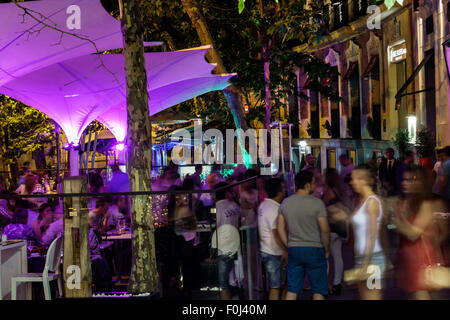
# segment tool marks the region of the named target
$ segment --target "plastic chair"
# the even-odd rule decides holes
[[[45,265],[44,269],[42,273],[30,273],[18,275],[11,278],[11,299],[16,300],[17,283],[24,282],[42,282],[44,291],[45,300],[51,300],[50,281],[57,279],[59,296],[62,296],[62,278],[59,269],[60,264],[61,260],[62,244],[62,237],[58,237],[51,243],[47,252]]]

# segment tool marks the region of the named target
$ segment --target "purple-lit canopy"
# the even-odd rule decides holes
[[[229,85],[228,80],[234,75],[223,75],[221,76],[209,74],[210,75],[201,76],[172,83],[166,86],[161,87],[149,90],[149,103],[150,115],[155,114],[165,109],[177,104],[208,92],[222,90]],[[127,129],[127,115],[125,102],[120,106],[114,107],[96,119],[106,125],[115,136],[118,141],[124,141]]]
[[[54,64],[27,74],[17,79],[10,81],[0,88],[1,93],[21,101],[43,112],[52,118],[63,128],[69,142],[77,143],[84,130],[91,121],[97,119],[105,124],[113,133],[119,141],[123,141],[126,133],[126,92],[123,55],[100,55],[101,63],[98,55],[87,55]],[[207,63],[204,56],[209,47],[174,52],[146,53],[146,68],[148,76],[148,85],[150,114],[156,113],[171,106],[207,92],[217,90],[221,90],[228,86],[228,80],[232,75],[223,76],[210,74],[215,65]]]
[[[44,1],[21,2],[17,4],[27,9],[28,14],[14,3],[0,4],[0,85],[33,71],[72,58],[82,56],[99,51],[122,48],[123,44],[120,22],[105,11],[101,4],[100,0],[42,0]],[[158,43],[149,43],[146,45],[158,45]]]

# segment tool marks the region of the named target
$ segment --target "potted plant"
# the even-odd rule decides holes
[[[393,138],[393,142],[395,146],[399,152],[400,158],[403,158],[406,152],[406,151],[411,150],[412,146],[410,139],[408,130],[404,129],[399,129],[396,134],[394,140]]]
[[[417,154],[419,158],[418,162],[420,166],[424,167],[428,174],[430,175],[432,174],[433,164],[432,159],[436,145],[434,136],[432,132],[427,128],[422,129],[417,131],[416,139],[416,143],[415,145]]]

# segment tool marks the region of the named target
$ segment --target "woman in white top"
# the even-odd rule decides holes
[[[382,298],[381,285],[381,278],[385,268],[385,257],[381,245],[379,231],[383,214],[381,201],[373,191],[376,180],[375,172],[369,165],[362,165],[357,167],[352,173],[352,179],[351,184],[354,190],[360,196],[360,206],[356,209],[351,218],[351,221],[354,233],[355,268],[361,268],[361,272],[359,276],[361,280],[357,283],[358,289],[361,299],[366,300],[379,300]],[[368,273],[373,275],[368,278]]]

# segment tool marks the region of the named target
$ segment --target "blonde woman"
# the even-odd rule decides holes
[[[351,222],[354,233],[355,268],[360,268],[360,272],[358,276],[360,280],[357,284],[358,289],[361,299],[366,300],[382,300],[381,282],[383,274],[385,270],[385,256],[382,248],[379,234],[383,211],[381,200],[374,192],[374,186],[376,182],[375,170],[368,165],[359,165],[352,173],[352,179],[351,184],[354,190],[360,196],[360,204],[354,212],[351,218]],[[376,266],[374,284],[369,286],[368,273],[372,273],[374,270],[368,266]]]

